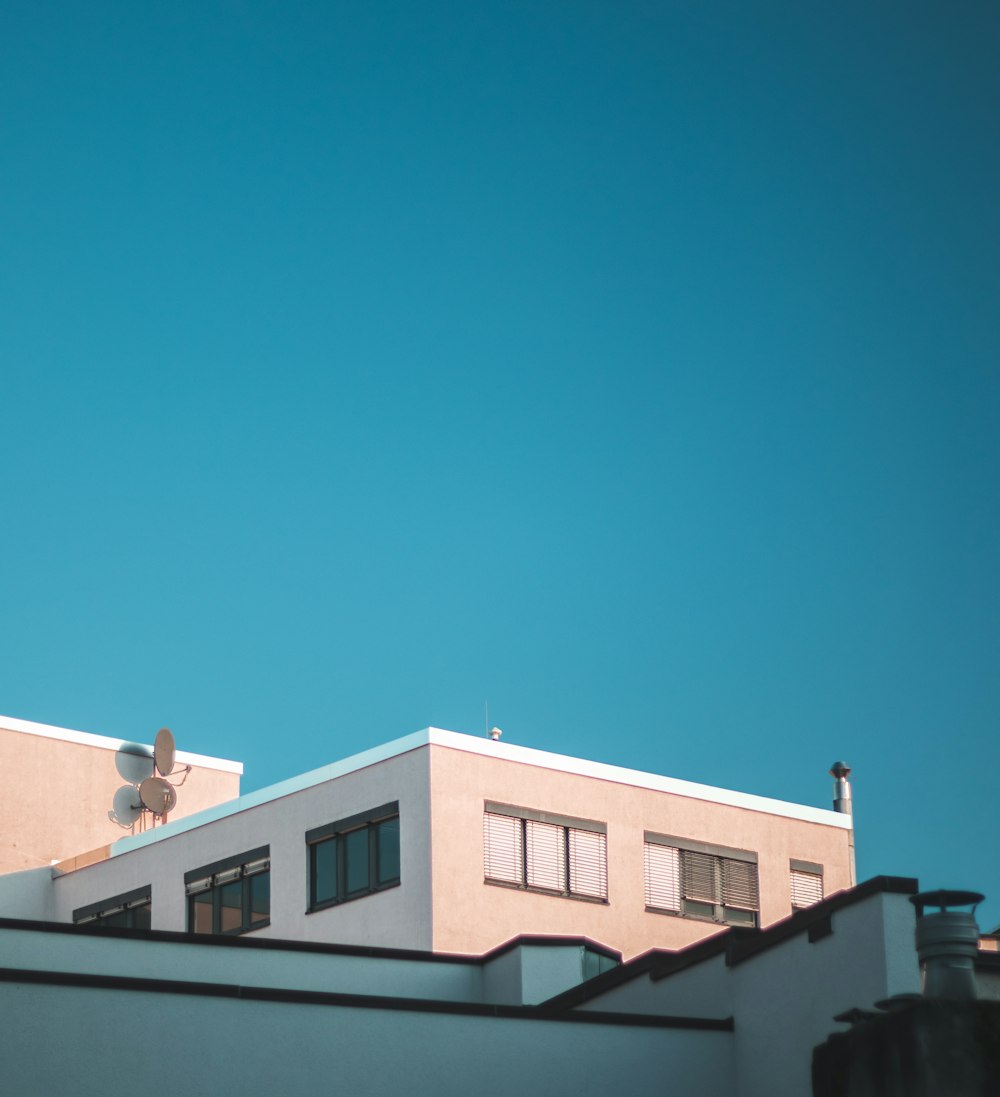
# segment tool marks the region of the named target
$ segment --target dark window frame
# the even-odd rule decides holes
[[[714,924],[758,928],[760,923],[760,898],[758,856],[755,851],[737,849],[680,837],[659,834],[646,831],[644,835],[644,844],[662,846],[677,850],[679,870],[678,884],[679,896],[679,909],[646,905],[646,912],[708,922]],[[751,906],[727,902],[725,897],[727,865],[754,865],[753,885],[755,906]],[[686,853],[710,859],[713,878],[713,896],[688,895],[687,873],[692,872],[693,864],[686,864]]]
[[[187,933],[200,936],[235,936],[256,931],[270,925],[270,849],[268,845],[193,869],[184,874],[187,911]],[[222,928],[223,897],[227,888],[238,882],[240,886],[240,925],[227,929]],[[255,881],[267,877],[268,897],[266,917],[255,919],[253,905]],[[212,928],[208,931],[196,931],[196,911],[199,905],[206,904],[204,896],[211,896]]]
[[[305,835],[307,850],[307,914],[328,909],[397,887],[401,885],[401,851],[399,833],[399,801],[394,801],[311,829]],[[348,888],[349,846],[362,831],[367,834],[367,867],[366,882],[363,887]],[[383,875],[382,852],[380,848],[380,837],[387,825],[396,822],[395,858],[397,873]],[[317,864],[318,857],[330,849],[335,857],[334,866],[333,895],[318,899],[321,872]]]
[[[600,821],[574,817],[501,803],[486,801],[484,805],[484,820],[486,815],[501,815],[517,820],[520,825],[520,881],[488,876],[484,874],[484,884],[610,906],[607,855],[607,824]],[[527,826],[529,820],[561,828],[563,853],[563,887],[551,888],[529,883],[529,848]],[[604,857],[603,870],[604,895],[600,896],[573,890],[572,861],[570,850],[570,832],[573,830],[599,834],[604,837],[603,853]]]
[[[77,925],[89,925],[106,928],[149,929],[151,920],[151,884],[113,897],[75,909],[72,915],[73,923]],[[113,922],[120,914],[125,914],[125,925]],[[136,925],[137,917],[141,919],[144,924]],[[140,912],[146,912],[149,917],[144,917]]]

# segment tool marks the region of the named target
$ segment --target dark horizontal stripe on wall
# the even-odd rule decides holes
[[[733,1031],[733,1018],[715,1019],[596,1012],[565,1012],[548,1010],[543,1006],[517,1006],[384,997],[346,993],[308,991],[186,981],[62,972],[0,968],[0,982],[178,995],[351,1008],[491,1017],[498,1018],[653,1028],[699,1029],[709,1031]]]
[[[512,938],[481,956],[367,945],[357,945],[245,936],[192,935],[182,931],[134,929],[119,927],[98,928],[88,925],[0,917],[0,931],[5,930],[98,936],[102,939],[118,937],[176,943],[210,948],[214,947],[371,957],[431,963],[482,965],[496,956],[525,944],[585,946],[619,959],[621,954],[585,937],[572,935],[525,935]]]
[[[146,886],[124,893],[75,909],[72,915],[74,921],[92,914],[97,914],[112,908],[145,899],[151,899],[151,885]]]
[[[651,844],[665,846],[713,856],[719,856],[748,863],[758,863],[758,856],[757,852],[713,844],[686,838],[666,835],[644,831],[644,841]]]
[[[270,848],[268,844],[252,850],[223,859],[185,872],[184,877],[185,884],[231,869],[240,867],[244,865],[270,856]]]
[[[516,818],[528,819],[533,821],[603,834],[607,834],[607,824],[601,821],[577,818],[554,813],[494,802],[485,801],[485,811],[490,814],[496,814]]]
[[[337,834],[343,833],[369,823],[399,815],[399,801],[394,801],[323,825],[309,830],[305,833],[305,839],[307,843],[315,842]]]

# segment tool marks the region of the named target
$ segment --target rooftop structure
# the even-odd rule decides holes
[[[108,817],[117,791],[125,780],[115,765],[123,751],[152,758],[152,746],[101,735],[0,716],[0,835],[0,874],[46,866],[90,853],[94,858],[106,855],[107,847],[123,836],[123,829]],[[184,775],[183,791],[169,816],[173,821],[239,795],[242,763],[180,751],[175,755],[179,767],[191,767]]]

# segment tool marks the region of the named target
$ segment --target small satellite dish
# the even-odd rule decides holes
[[[133,785],[122,785],[116,792],[113,799],[113,812],[114,820],[124,827],[131,827],[141,815],[142,805],[139,801],[139,790]]]
[[[157,816],[165,814],[175,806],[177,798],[175,788],[162,778],[153,776],[146,779],[140,784],[138,791],[143,806]]]
[[[489,733],[490,737],[493,741],[498,741],[502,735],[502,730],[498,727],[491,728]]]
[[[154,774],[154,759],[148,747],[134,743],[123,743],[116,753],[115,758],[115,764],[119,774],[126,782],[137,785]]]
[[[162,728],[157,733],[154,744],[154,757],[156,769],[161,776],[167,776],[173,772],[175,761],[175,741],[172,732],[167,728]]]

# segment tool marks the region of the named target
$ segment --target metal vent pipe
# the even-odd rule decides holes
[[[984,898],[982,894],[969,891],[939,890],[920,893],[910,898],[917,911],[915,936],[924,996],[969,1000],[977,998],[974,962],[978,952],[979,932],[974,909]],[[925,913],[925,907],[938,907],[937,913]],[[956,910],[948,908],[970,906],[971,910]]]
[[[833,810],[848,815],[852,814],[851,785],[848,779],[852,769],[842,761],[837,761],[831,766],[830,775],[834,777],[834,789]]]

